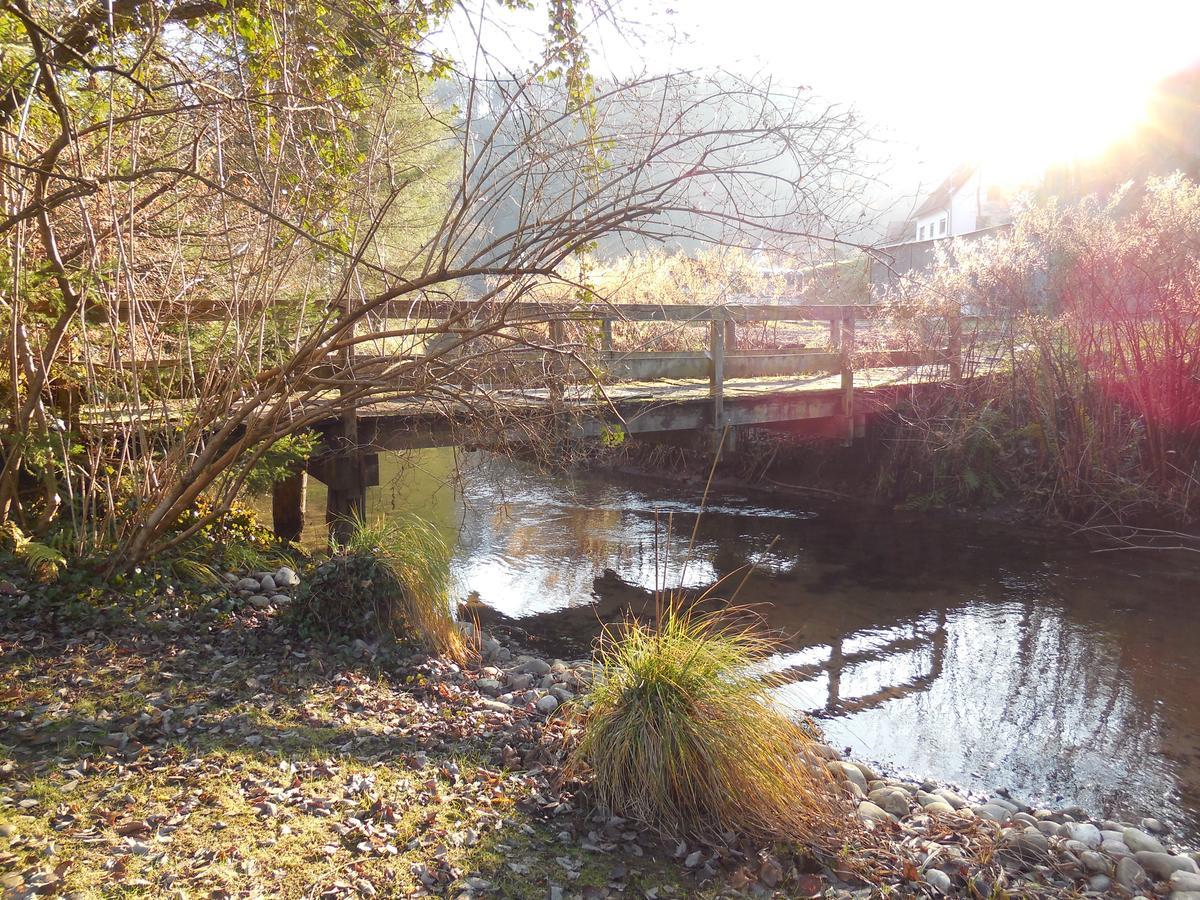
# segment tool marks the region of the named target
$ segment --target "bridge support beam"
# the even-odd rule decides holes
[[[307,473],[303,470],[297,470],[281,481],[272,486],[272,516],[273,532],[279,540],[287,542],[298,542],[302,539],[307,490]]]
[[[332,438],[333,452],[309,461],[307,472],[327,486],[327,493],[325,520],[331,542],[345,540],[351,532],[355,521],[366,517],[366,488],[379,484],[379,457],[377,453],[364,453],[360,446],[346,444],[342,438]]]

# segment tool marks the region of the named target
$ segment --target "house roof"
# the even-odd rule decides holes
[[[978,168],[975,164],[964,164],[953,171],[926,199],[917,209],[913,217],[917,218],[944,208],[949,202],[952,196],[966,184]]]

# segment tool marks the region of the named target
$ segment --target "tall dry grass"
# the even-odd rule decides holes
[[[944,326],[929,326],[930,318],[952,309],[967,313],[963,337],[965,383],[954,391],[916,393],[901,415],[892,457],[881,475],[889,494],[937,503],[990,502],[1006,497],[1030,504],[1053,516],[1086,523],[1125,523],[1151,518],[1186,526],[1200,518],[1200,186],[1180,176],[1149,181],[1139,207],[1124,212],[1120,196],[1067,208],[1049,205],[1024,210],[1008,234],[972,244],[947,242],[932,269],[884,298],[890,327],[911,342],[945,347]]]
[[[749,627],[733,625],[724,614],[698,614],[672,607],[654,623],[631,621],[605,632],[597,652],[597,674],[583,714],[583,736],[572,757],[573,768],[589,771],[599,805],[669,835],[720,836],[727,832],[773,840],[804,840],[825,829],[833,818],[828,782],[822,771],[804,763],[813,739],[774,706],[766,683],[755,674],[755,663],[769,652],[769,644]]]

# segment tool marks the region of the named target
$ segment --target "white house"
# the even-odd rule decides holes
[[[958,168],[923,201],[910,220],[911,228],[904,239],[911,241],[935,240],[940,238],[960,236],[1010,222],[1008,199],[996,187],[986,184],[979,165],[965,165]]]
[[[895,283],[909,274],[927,269],[936,257],[935,245],[940,240],[953,237],[969,241],[984,238],[1007,227],[1012,220],[1008,198],[1004,192],[986,182],[978,165],[970,164],[959,167],[926,197],[909,219],[892,225],[880,246],[871,255],[869,280],[874,289]]]

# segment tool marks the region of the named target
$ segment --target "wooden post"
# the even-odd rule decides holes
[[[273,531],[278,540],[289,542],[300,542],[303,530],[307,488],[307,473],[302,469],[290,474],[287,478],[274,484],[272,490],[272,509]]]
[[[343,414],[340,434],[336,440],[336,451],[329,461],[329,479],[327,486],[326,522],[331,541],[344,542],[353,530],[354,521],[364,520],[366,513],[366,481],[363,469],[363,454],[359,446],[357,414],[352,410]]]
[[[846,428],[845,444],[852,444],[855,434],[854,411],[853,357],[855,330],[855,314],[854,307],[850,306],[841,324],[840,335],[842,410]]]
[[[611,353],[613,349],[613,332],[611,319],[606,318],[601,320],[602,329],[601,338],[601,350],[605,353]]]
[[[737,350],[737,333],[736,322],[732,320],[727,320],[724,324],[724,337],[725,349],[728,351]]]
[[[710,324],[710,394],[712,398],[713,408],[711,426],[719,431],[723,429],[725,422],[723,402],[723,389],[725,362],[725,335],[724,322],[714,319]]]
[[[829,319],[829,345],[831,349],[839,349],[841,342],[841,323],[840,319]]]
[[[562,382],[566,369],[565,362],[559,353],[564,343],[564,323],[558,319],[551,319],[549,323],[549,339],[555,350],[551,361],[549,374],[551,378],[550,385],[550,398],[557,400],[563,397],[563,386]]]
[[[342,412],[339,432],[331,441],[333,452],[328,469],[326,519],[330,542],[344,542],[353,530],[354,522],[366,519],[366,481],[363,468],[363,459],[359,439],[357,408],[352,405]],[[352,324],[346,335],[352,340],[340,353],[339,367],[343,378],[348,379],[352,376],[354,353],[353,337],[356,329]],[[348,292],[344,307],[344,316],[352,315],[353,301]],[[344,395],[349,384],[339,388]]]
[[[947,350],[950,382],[954,384],[960,384],[963,380],[963,355],[961,310],[959,305],[956,301],[946,316],[948,335],[948,345]]]

